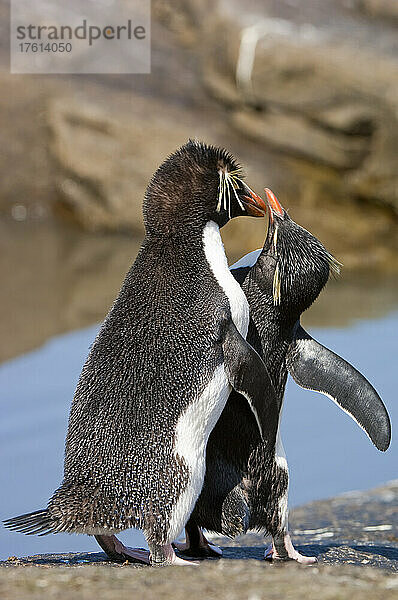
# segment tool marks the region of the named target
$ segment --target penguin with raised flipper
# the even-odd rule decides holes
[[[260,437],[269,451],[274,448],[278,424],[275,392],[262,360],[245,340],[249,319],[248,300],[229,270],[219,230],[229,219],[239,215],[264,216],[268,206],[243,181],[240,170],[231,155],[224,150],[190,140],[161,165],[150,182],[144,202],[145,239],[114,304],[103,324],[82,370],[71,409],[66,445],[63,483],[54,493],[46,509],[10,519],[4,523],[8,528],[28,534],[67,532],[93,535],[111,558],[120,561],[128,560],[156,565],[190,563],[176,556],[171,544],[185,525],[201,491],[205,473],[205,452],[209,434],[220,416],[232,388],[242,392],[253,413]],[[114,535],[127,528],[138,528],[144,531],[150,550],[125,548]]]
[[[313,339],[300,325],[300,316],[315,300],[328,280],[330,272],[339,270],[339,265],[316,238],[292,220],[269,189],[265,191],[270,209],[269,227],[263,249],[252,252],[231,267],[231,271],[242,286],[248,300],[250,309],[250,321],[247,339],[263,358],[278,396],[278,418],[280,419],[288,371],[300,386],[323,393],[329,397],[362,427],[379,450],[385,451],[390,444],[391,431],[388,413],[378,394],[367,380],[351,365]],[[221,416],[210,436],[207,448],[205,485],[186,528],[186,543],[177,545],[184,554],[191,556],[217,556],[221,551],[209,544],[199,527],[232,537],[251,529],[264,530],[272,535],[272,545],[266,552],[266,559],[291,559],[307,564],[314,562],[315,558],[301,555],[294,548],[288,532],[288,468],[279,430],[275,451],[269,452],[260,439],[253,419],[242,396],[233,390]]]

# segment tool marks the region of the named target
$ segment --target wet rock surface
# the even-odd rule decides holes
[[[60,199],[69,209],[80,224],[87,230],[104,230],[133,231],[140,234],[143,230],[142,201],[146,187],[152,176],[154,155],[153,144],[156,139],[156,155],[159,162],[170,153],[170,148],[179,146],[182,140],[189,138],[189,129],[181,126],[172,129],[154,116],[148,123],[145,119],[128,122],[104,111],[91,104],[74,104],[58,100],[50,104],[48,116],[51,133],[50,150],[55,163],[54,176],[56,188]]]
[[[301,553],[310,556],[314,555],[318,557],[318,564],[335,564],[346,563],[358,565],[367,565],[384,568],[398,573],[398,480],[385,486],[366,492],[352,492],[327,500],[314,502],[292,510],[289,521],[292,538]],[[261,540],[257,534],[250,534],[230,542],[233,547],[244,545],[249,546],[252,553]],[[223,538],[216,538],[217,542],[223,545]],[[232,551],[229,547],[225,553],[225,557]],[[256,557],[261,558],[261,553],[257,551]]]
[[[2,222],[33,223],[71,220],[85,231],[143,234],[141,207],[143,195],[150,176],[165,157],[190,136],[228,147],[244,165],[250,185],[260,193],[264,186],[273,188],[295,220],[317,235],[346,267],[397,270],[396,202],[397,142],[396,92],[398,83],[396,25],[382,17],[370,16],[368,4],[350,3],[351,9],[341,0],[305,3],[260,1],[219,3],[191,1],[174,3],[154,2],[152,30],[152,75],[17,76],[8,74],[8,30],[1,24],[0,61],[7,66],[0,74],[0,83],[7,92],[0,97],[0,127],[5,157],[0,168],[0,218]],[[223,235],[237,256],[263,244],[264,225],[243,219],[234,221]],[[242,69],[242,84],[237,85],[236,73],[241,33],[254,23],[271,31],[256,42],[249,89]],[[0,2],[1,23],[8,24],[8,4]]]
[[[370,15],[384,18],[389,19],[398,19],[398,3],[394,0],[356,0],[356,4],[358,8],[363,10]]]
[[[333,173],[339,176],[345,195],[379,201],[398,213],[397,158],[398,136],[397,103],[398,76],[397,59],[398,52],[396,20],[379,21],[373,15],[392,16],[392,2],[348,2],[341,0],[327,0],[321,3],[310,1],[303,3],[292,1],[254,0],[243,9],[239,2],[220,2],[209,17],[204,29],[207,41],[203,61],[204,78],[210,90],[226,106],[233,126],[241,132],[285,155],[330,168],[329,180]],[[317,191],[327,193],[327,186],[321,186]],[[300,163],[296,163],[294,170],[300,173]]]
[[[198,597],[260,600],[264,598],[307,598],[310,590],[313,597],[325,599],[340,598],[360,599],[371,592],[373,598],[387,599],[396,597],[398,585],[398,481],[368,492],[355,492],[324,501],[314,502],[294,510],[291,515],[291,530],[298,549],[306,555],[318,555],[318,563],[311,567],[303,567],[294,563],[266,563],[263,559],[265,539],[257,534],[249,534],[237,540],[214,539],[224,547],[223,559],[203,561],[199,567],[155,569],[128,564],[119,565],[106,561],[104,553],[71,553],[33,556],[26,558],[11,557],[0,564],[0,591],[8,598],[36,598],[45,594],[47,598],[72,598],[77,592],[81,598],[94,598],[99,592],[102,598],[111,598],[116,594],[134,592],[137,597],[144,594],[146,598],[175,598]]]

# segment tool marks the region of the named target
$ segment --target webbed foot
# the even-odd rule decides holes
[[[198,562],[186,560],[181,558],[176,555],[173,548],[171,544],[169,544],[162,546],[154,545],[150,545],[150,564],[155,567],[160,567],[173,565],[182,566],[197,566],[200,564]]]
[[[264,559],[268,561],[279,560],[287,561],[290,560],[294,560],[299,563],[305,565],[310,565],[317,562],[317,558],[305,556],[299,553],[294,547],[289,533],[286,533],[280,537],[273,537],[273,543],[265,550]]]
[[[120,563],[128,562],[149,565],[150,561],[149,551],[142,548],[131,548],[127,547],[114,535],[96,535],[95,538],[110,560]]]

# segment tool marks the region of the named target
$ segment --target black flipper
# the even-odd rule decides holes
[[[275,443],[278,424],[279,413],[276,393],[273,385],[263,360],[247,341],[240,334],[231,319],[227,323],[222,343],[225,366],[230,384],[235,390],[246,398],[255,416],[263,441],[271,445]]]
[[[286,359],[286,363],[289,371],[296,383],[302,387],[322,393],[331,398],[361,426],[378,449],[384,452],[389,447],[391,436],[391,425],[387,410],[377,392],[362,374],[346,361],[313,339],[298,323]]]

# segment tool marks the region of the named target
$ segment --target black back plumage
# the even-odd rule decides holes
[[[150,182],[144,201],[145,240],[93,345],[80,377],[71,409],[66,445],[63,483],[50,499],[47,509],[9,520],[5,525],[19,531],[44,534],[61,531],[95,533],[99,530],[115,531],[133,527],[144,528],[159,540],[164,539],[172,507],[188,480],[187,465],[173,453],[174,433],[178,417],[204,388],[216,366],[222,362],[222,351],[218,344],[221,314],[229,314],[229,302],[211,271],[205,255],[202,239],[203,227],[211,219],[221,226],[241,210],[240,202],[219,206],[220,173],[239,171],[238,166],[226,151],[194,141],[190,141],[162,163]],[[246,191],[240,178],[235,191],[243,195]]]
[[[145,242],[135,263],[127,275],[121,290],[94,343],[79,380],[71,410],[65,451],[64,480],[49,502],[48,511],[38,516],[47,527],[46,532],[85,530],[87,526],[117,530],[133,527],[143,527],[148,518],[159,519],[159,527],[163,529],[169,517],[175,497],[170,488],[182,490],[187,480],[186,466],[176,463],[173,453],[173,433],[177,419],[195,395],[199,394],[223,356],[214,352],[214,341],[217,334],[217,315],[207,301],[210,296],[219,306],[227,305],[201,256],[201,247],[191,245],[191,253],[187,257],[182,248],[170,248],[168,244]],[[156,273],[156,264],[162,273]]]
[[[151,244],[143,247],[139,257],[127,277],[119,296],[96,341],[83,371],[72,407],[66,447],[65,481],[52,502],[59,511],[61,502],[68,515],[78,494],[82,500],[90,498],[95,490],[99,501],[97,514],[89,515],[80,510],[71,513],[82,522],[104,523],[109,528],[141,527],[148,514],[156,514],[163,522],[170,513],[175,496],[169,490],[180,477],[179,490],[185,486],[187,473],[183,464],[177,465],[173,456],[173,434],[178,416],[186,409],[191,399],[199,394],[222,357],[214,352],[214,343],[217,332],[217,316],[206,301],[209,296],[221,307],[224,300],[203,261],[198,247],[188,258],[177,250]],[[167,274],[162,277],[152,271],[155,264],[167,265]],[[94,510],[92,503],[87,503],[89,512]],[[157,497],[157,507],[149,505]],[[161,472],[161,480],[155,473]]]

